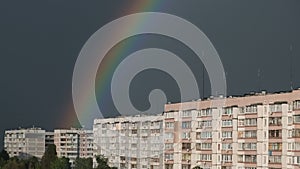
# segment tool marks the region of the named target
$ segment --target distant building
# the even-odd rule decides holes
[[[45,135],[45,146],[46,150],[49,145],[53,145],[54,143],[54,132],[46,132]]]
[[[54,143],[56,146],[57,156],[60,157],[66,157],[70,159],[70,163],[74,166],[74,162],[77,157],[84,158],[93,157],[93,133],[91,130],[75,129],[57,129],[55,130],[54,131]]]
[[[163,168],[163,119],[161,115],[156,116],[145,116],[127,117],[123,117],[104,119],[98,119],[94,120],[94,147],[95,155],[102,155],[106,156],[109,160],[108,162],[110,166],[114,166],[120,169],[159,169]]]
[[[45,151],[45,130],[43,130],[39,128],[28,128],[30,129],[26,129],[6,130],[5,133],[4,144],[4,148],[8,153],[10,157],[28,158],[34,156],[41,159]]]

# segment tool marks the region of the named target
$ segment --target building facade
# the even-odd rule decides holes
[[[54,130],[54,143],[56,146],[57,156],[60,157],[65,157],[70,159],[71,166],[72,164],[73,166],[75,161],[78,157],[82,158],[86,158],[93,157],[93,134],[92,130],[74,129],[76,128],[72,129],[58,129]]]
[[[289,93],[267,94],[265,92],[242,97],[216,98],[207,100],[165,105],[164,122],[165,147],[164,149],[165,169],[189,169],[198,166],[204,169],[279,169],[289,169],[300,168],[300,90],[295,90]]]
[[[108,158],[109,165],[122,169],[159,169],[163,168],[163,146],[164,148],[163,139],[163,116],[160,115],[156,116],[146,116],[124,117],[104,119],[98,119],[94,120],[94,151],[95,155],[103,155]]]
[[[10,157],[29,158],[33,156],[37,157],[38,158],[42,158],[43,155],[45,151],[45,130],[43,130],[39,128],[28,128],[30,129],[26,129],[6,130],[5,133],[4,144],[4,148],[8,153]]]

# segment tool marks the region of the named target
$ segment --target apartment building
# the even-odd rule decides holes
[[[73,128],[71,129],[58,129],[54,130],[54,143],[56,146],[57,156],[60,157],[66,157],[70,159],[71,166],[75,164],[74,163],[77,157],[84,158],[93,157],[93,131],[91,130],[77,129]]]
[[[102,155],[106,156],[109,160],[108,162],[110,166],[113,166],[122,169],[159,169],[163,168],[163,149],[164,145],[163,126],[163,116],[160,115],[156,116],[148,116],[140,115],[142,116],[128,117],[123,117],[104,119],[98,119],[94,120],[94,151],[95,155]]]
[[[190,169],[196,166],[206,169],[279,169],[293,169],[300,168],[300,90],[296,90],[286,93],[268,94],[265,92],[248,95],[241,97],[215,98],[211,98],[203,101],[199,100],[190,102],[165,105],[164,122],[165,147],[164,150],[164,169]]]
[[[39,128],[36,128],[32,127],[34,128],[22,129],[22,128],[14,130],[6,130],[5,133],[4,144],[4,148],[8,153],[10,157],[29,158],[33,156],[37,157],[38,158],[42,158],[43,155],[45,151],[45,130],[43,130]]]

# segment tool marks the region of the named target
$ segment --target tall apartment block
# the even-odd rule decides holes
[[[164,169],[190,169],[196,166],[205,169],[300,169],[300,90],[295,90],[288,93],[268,94],[264,92],[241,97],[217,98],[190,102],[165,105],[164,122],[165,147],[164,150]]]
[[[122,169],[162,169],[164,165],[163,164],[163,149],[164,145],[163,138],[163,116],[160,115],[156,116],[142,116],[130,117],[123,117],[104,119],[98,119],[94,120],[94,143],[95,155],[103,155],[109,159],[108,164],[112,166]]]
[[[54,130],[54,143],[56,146],[57,156],[60,157],[65,157],[70,159],[71,166],[72,165],[74,165],[75,160],[77,157],[84,158],[93,157],[93,134],[92,130],[74,129],[58,129]]]
[[[43,158],[42,157],[45,151],[45,130],[43,130],[39,128],[28,128],[30,129],[26,129],[6,130],[5,133],[4,144],[4,148],[8,153],[10,157],[28,158],[34,156],[39,158]]]

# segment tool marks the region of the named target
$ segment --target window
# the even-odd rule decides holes
[[[196,132],[196,138],[197,140],[201,139],[201,132]]]
[[[239,131],[238,134],[238,138],[256,138],[257,137],[256,133],[257,135],[256,130],[252,131]]]
[[[174,118],[174,112],[165,112],[164,114],[165,118]]]
[[[182,154],[182,160],[191,160],[191,154]]]
[[[300,156],[296,156],[298,157],[294,157],[294,164],[300,164]]]
[[[222,146],[222,150],[231,150],[232,148],[232,144],[230,143],[223,143]]]
[[[181,117],[191,117],[192,115],[192,114],[191,110],[185,110],[181,112]]]
[[[168,153],[166,154],[165,155],[165,159],[168,160],[173,160],[174,155],[171,153],[172,154]]]
[[[168,139],[173,139],[174,136],[173,133],[165,133],[165,138]]]
[[[239,150],[256,150],[257,146],[257,144],[255,143],[239,143],[239,148],[238,146]]]
[[[191,128],[191,121],[186,121],[182,122],[182,128],[185,129]]]
[[[253,113],[257,112],[257,106],[255,105],[249,105],[251,106],[246,106],[245,109],[245,113]]]
[[[182,139],[189,139],[190,137],[190,133],[188,132],[183,132],[182,135]]]
[[[293,129],[292,132],[292,137],[298,138],[299,136],[300,138],[300,129]]]
[[[245,119],[244,122],[244,126],[256,126],[257,124],[257,119],[255,118],[247,118],[249,119]]]
[[[222,161],[227,162],[231,162],[232,160],[232,155],[227,154],[223,154],[225,155],[222,155]]]
[[[281,152],[282,148],[282,143],[269,143],[269,150],[277,151],[280,150]]]
[[[182,164],[182,169],[190,169],[191,167],[191,165],[186,164]]]
[[[191,149],[191,143],[182,143],[182,148],[183,150],[190,149]]]
[[[223,115],[231,115],[233,110],[233,108],[231,107],[226,107],[228,108],[224,108],[223,111]]]
[[[222,132],[222,138],[232,138],[232,132],[230,131],[226,131]]]
[[[296,100],[298,101],[294,101],[293,104],[293,108],[294,110],[299,109],[300,109],[300,100]]]
[[[282,134],[281,130],[269,130],[269,137],[272,138],[281,138],[281,134]]]
[[[165,145],[165,149],[168,150],[173,149],[173,144],[171,143],[166,143]]]
[[[212,125],[212,121],[211,120],[207,120],[205,121],[199,121],[198,124],[199,129],[200,128],[211,127]]]
[[[256,159],[256,155],[245,155],[245,161],[244,162],[256,163],[257,157]]]
[[[281,163],[281,156],[275,155],[271,155],[273,156],[269,156],[269,163]]]
[[[205,109],[201,110],[201,116],[211,116],[212,114],[212,109]]]
[[[300,142],[296,142],[294,143],[289,143],[288,146],[288,150],[299,150],[300,148]]]
[[[174,122],[166,122],[165,125],[165,127],[169,129],[173,129],[174,127]]]
[[[276,125],[280,126],[281,124],[281,117],[270,117],[269,120],[269,124],[270,126],[275,125]]]
[[[222,126],[225,127],[232,126],[232,120],[223,120],[222,122]]]
[[[294,123],[300,123],[300,115],[295,115],[294,118]]]
[[[207,150],[212,148],[212,144],[210,143],[196,143],[196,150]]]
[[[281,112],[282,110],[282,104],[272,104],[274,105],[270,105],[270,106],[269,109],[270,107],[270,112]]]
[[[247,113],[257,113],[257,105],[248,105],[250,106],[246,106],[244,109],[244,112]]]
[[[202,161],[211,161],[212,159],[212,155],[210,154],[199,154],[198,157],[199,160]]]
[[[238,126],[244,126],[244,119],[238,119]]]
[[[212,132],[201,132],[201,138],[211,138],[212,136]]]
[[[288,124],[292,124],[293,122],[293,117],[290,117],[289,115],[288,120]]]

